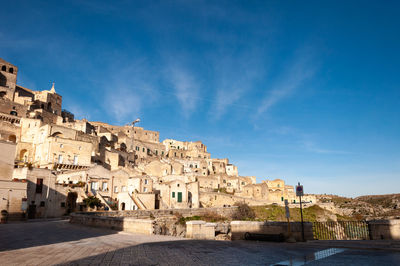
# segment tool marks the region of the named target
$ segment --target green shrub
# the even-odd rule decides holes
[[[256,216],[256,215],[253,209],[249,207],[246,203],[235,203],[235,206],[239,206],[238,207],[232,216],[232,219],[237,220],[254,220]]]
[[[91,208],[97,207],[101,207],[102,204],[101,203],[100,199],[96,198],[98,197],[93,196],[89,196],[89,197],[84,199],[83,202],[84,200],[85,205]]]

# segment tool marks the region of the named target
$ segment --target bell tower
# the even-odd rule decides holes
[[[6,98],[12,101],[14,100],[14,96],[16,85],[18,68],[10,63],[0,58],[0,98]]]

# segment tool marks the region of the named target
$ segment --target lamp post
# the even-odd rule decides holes
[[[140,118],[137,118],[137,119],[132,122],[131,122],[133,133],[133,144],[135,147],[135,132],[134,128],[135,124],[141,121]],[[136,148],[135,151],[134,164],[136,164]]]
[[[302,184],[301,186],[299,181],[298,184],[296,187],[296,197],[297,195],[300,199],[300,209],[301,219],[302,235],[302,241],[305,242],[304,229],[303,215],[302,206],[302,198],[301,198],[304,194],[303,188]]]

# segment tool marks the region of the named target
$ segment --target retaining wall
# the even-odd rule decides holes
[[[214,240],[215,238],[215,231],[216,223],[207,223],[204,221],[190,221],[186,222],[186,236],[187,238],[198,239],[203,239]]]
[[[287,231],[287,222],[266,222],[244,221],[232,221],[231,224],[232,240],[244,239],[245,233],[264,234],[282,234],[286,237],[288,236]],[[292,236],[298,241],[302,241],[302,233],[301,222],[291,222],[290,224]],[[313,240],[312,223],[308,222],[304,222],[305,240]]]
[[[148,235],[154,234],[153,223],[154,225],[154,220],[144,219],[138,219],[130,217],[111,217],[91,215],[73,213],[70,217],[70,223],[80,224],[88,226],[107,228],[112,230],[125,231],[135,233],[140,233]]]
[[[199,216],[212,212],[227,217],[231,217],[237,208],[236,205],[232,207],[206,208],[198,208],[176,209],[171,209],[149,210],[142,210],[120,211],[108,211],[86,212],[80,212],[77,214],[83,214],[92,216],[115,217],[131,217],[136,218],[153,217],[157,218],[160,217],[171,216],[178,213],[184,217]]]
[[[392,220],[374,220],[368,221],[368,225],[370,233],[370,238],[373,240],[385,239],[394,240],[400,240],[400,219],[394,219]]]

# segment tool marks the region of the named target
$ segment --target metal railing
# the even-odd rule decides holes
[[[368,225],[366,221],[339,221],[335,222],[313,222],[313,231],[314,239],[319,240],[366,240],[370,239],[369,229]]]

